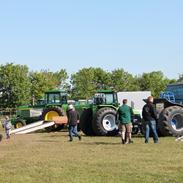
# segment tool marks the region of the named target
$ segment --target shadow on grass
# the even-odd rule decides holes
[[[58,140],[38,140],[35,142],[48,143],[56,143],[61,141]]]
[[[62,135],[58,134],[54,134],[46,136],[48,138],[52,137],[50,138],[54,137],[52,138],[57,137],[59,138],[64,137],[68,137],[68,135],[66,134],[60,134]]]
[[[118,145],[122,143],[118,142],[82,142],[82,144],[89,145]]]

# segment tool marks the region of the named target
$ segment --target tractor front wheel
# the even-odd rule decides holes
[[[14,124],[14,128],[17,128],[15,129],[20,128],[26,125],[25,121],[21,119],[17,119]]]

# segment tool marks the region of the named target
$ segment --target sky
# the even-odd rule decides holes
[[[70,75],[85,67],[100,67],[107,71],[122,68],[132,74],[135,75],[153,71],[161,71],[170,79],[179,77],[179,74],[183,74],[183,0],[0,0],[0,64],[12,63],[16,64],[27,65],[32,71],[49,70],[54,72],[65,68]]]

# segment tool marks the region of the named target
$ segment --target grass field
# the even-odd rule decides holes
[[[3,139],[3,140],[0,144],[0,183],[65,183],[71,182],[72,183],[123,183],[121,182],[132,183],[138,182],[142,183],[165,182],[170,183],[183,182],[183,142],[175,142],[174,137],[160,138],[160,144],[153,144],[152,139],[149,144],[144,144],[143,138],[134,138],[134,144],[125,145],[121,145],[119,137],[83,137],[80,143],[77,138],[72,142],[68,142],[68,137],[66,132],[59,132],[57,133],[38,133],[26,135],[20,135],[12,136],[10,140]]]

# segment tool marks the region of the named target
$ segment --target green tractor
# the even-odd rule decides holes
[[[106,135],[114,135],[118,133],[118,128],[116,124],[116,114],[119,104],[118,105],[117,93],[110,90],[104,90],[102,91],[98,91],[95,95],[93,99],[93,103],[85,107],[83,107],[83,111],[81,112],[80,119],[80,127],[83,132],[87,135],[97,135],[101,136]],[[76,109],[77,111],[77,106]]]
[[[112,136],[116,135],[119,133],[118,126],[116,123],[117,109],[118,111],[119,105],[118,100],[117,93],[111,90],[100,90],[95,94],[93,99],[93,103],[86,106],[82,108],[82,111],[80,111],[80,127],[83,132],[87,135],[92,136],[92,135],[103,136],[109,135]],[[132,124],[133,125],[132,132],[134,134],[142,134],[143,132],[140,113],[138,111],[134,110],[132,111],[134,112]],[[76,109],[77,111],[77,106]]]
[[[23,126],[40,120],[47,121],[52,121],[53,119],[53,117],[60,116],[64,116],[67,109],[68,104],[67,103],[67,94],[65,91],[61,90],[51,90],[46,92],[45,91],[45,95],[44,100],[41,100],[41,102],[33,106],[21,106],[17,108],[17,111],[16,118],[13,118],[11,121],[15,128],[19,128]],[[54,128],[61,128],[61,126],[56,124]]]

